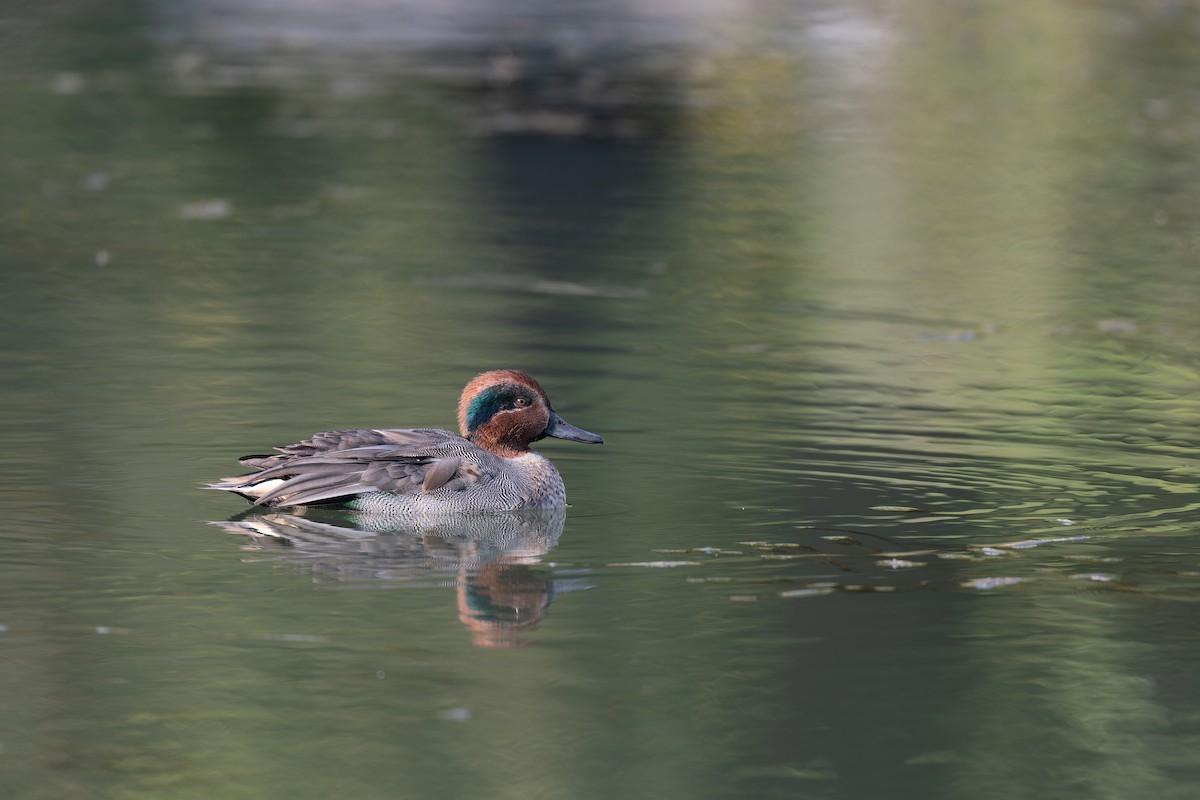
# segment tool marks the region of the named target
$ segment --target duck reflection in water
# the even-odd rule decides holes
[[[305,567],[317,582],[368,584],[381,580],[408,587],[456,586],[458,617],[472,633],[475,645],[486,647],[515,647],[531,643],[520,634],[535,630],[558,592],[590,588],[576,578],[556,577],[539,561],[555,547],[565,524],[565,509],[542,509],[470,515],[449,515],[417,524],[385,515],[306,508],[288,511],[250,512],[230,520],[209,523],[247,539],[246,550],[270,554],[270,560]]]

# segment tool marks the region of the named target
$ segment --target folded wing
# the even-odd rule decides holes
[[[437,491],[446,493],[462,491],[485,477],[485,469],[466,457],[470,445],[455,433],[435,429],[352,429],[319,433],[301,442],[278,448],[279,455],[246,456],[240,462],[258,471],[224,479],[211,487],[236,492],[252,500],[255,505],[284,506],[339,503],[364,493],[385,492],[400,494]]]

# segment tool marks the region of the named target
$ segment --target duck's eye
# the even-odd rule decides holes
[[[515,406],[519,408],[528,406],[530,403],[529,399],[525,397],[517,397],[513,402]]]

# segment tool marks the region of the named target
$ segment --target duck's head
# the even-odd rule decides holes
[[[547,395],[538,382],[526,373],[515,370],[497,370],[480,374],[464,388],[458,407],[458,419],[461,435],[478,445],[505,457],[513,457],[529,452],[529,444],[547,436],[586,443],[603,443],[602,437],[569,424],[554,412]]]

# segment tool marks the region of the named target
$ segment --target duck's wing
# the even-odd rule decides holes
[[[486,453],[454,433],[436,429],[351,429],[319,433],[301,442],[278,448],[279,455],[246,456],[239,461],[258,470],[248,474],[223,479],[210,487],[236,492],[252,500],[255,505],[290,506],[337,503],[365,493],[386,492],[401,494],[441,490],[445,492],[463,491],[488,476]]]

